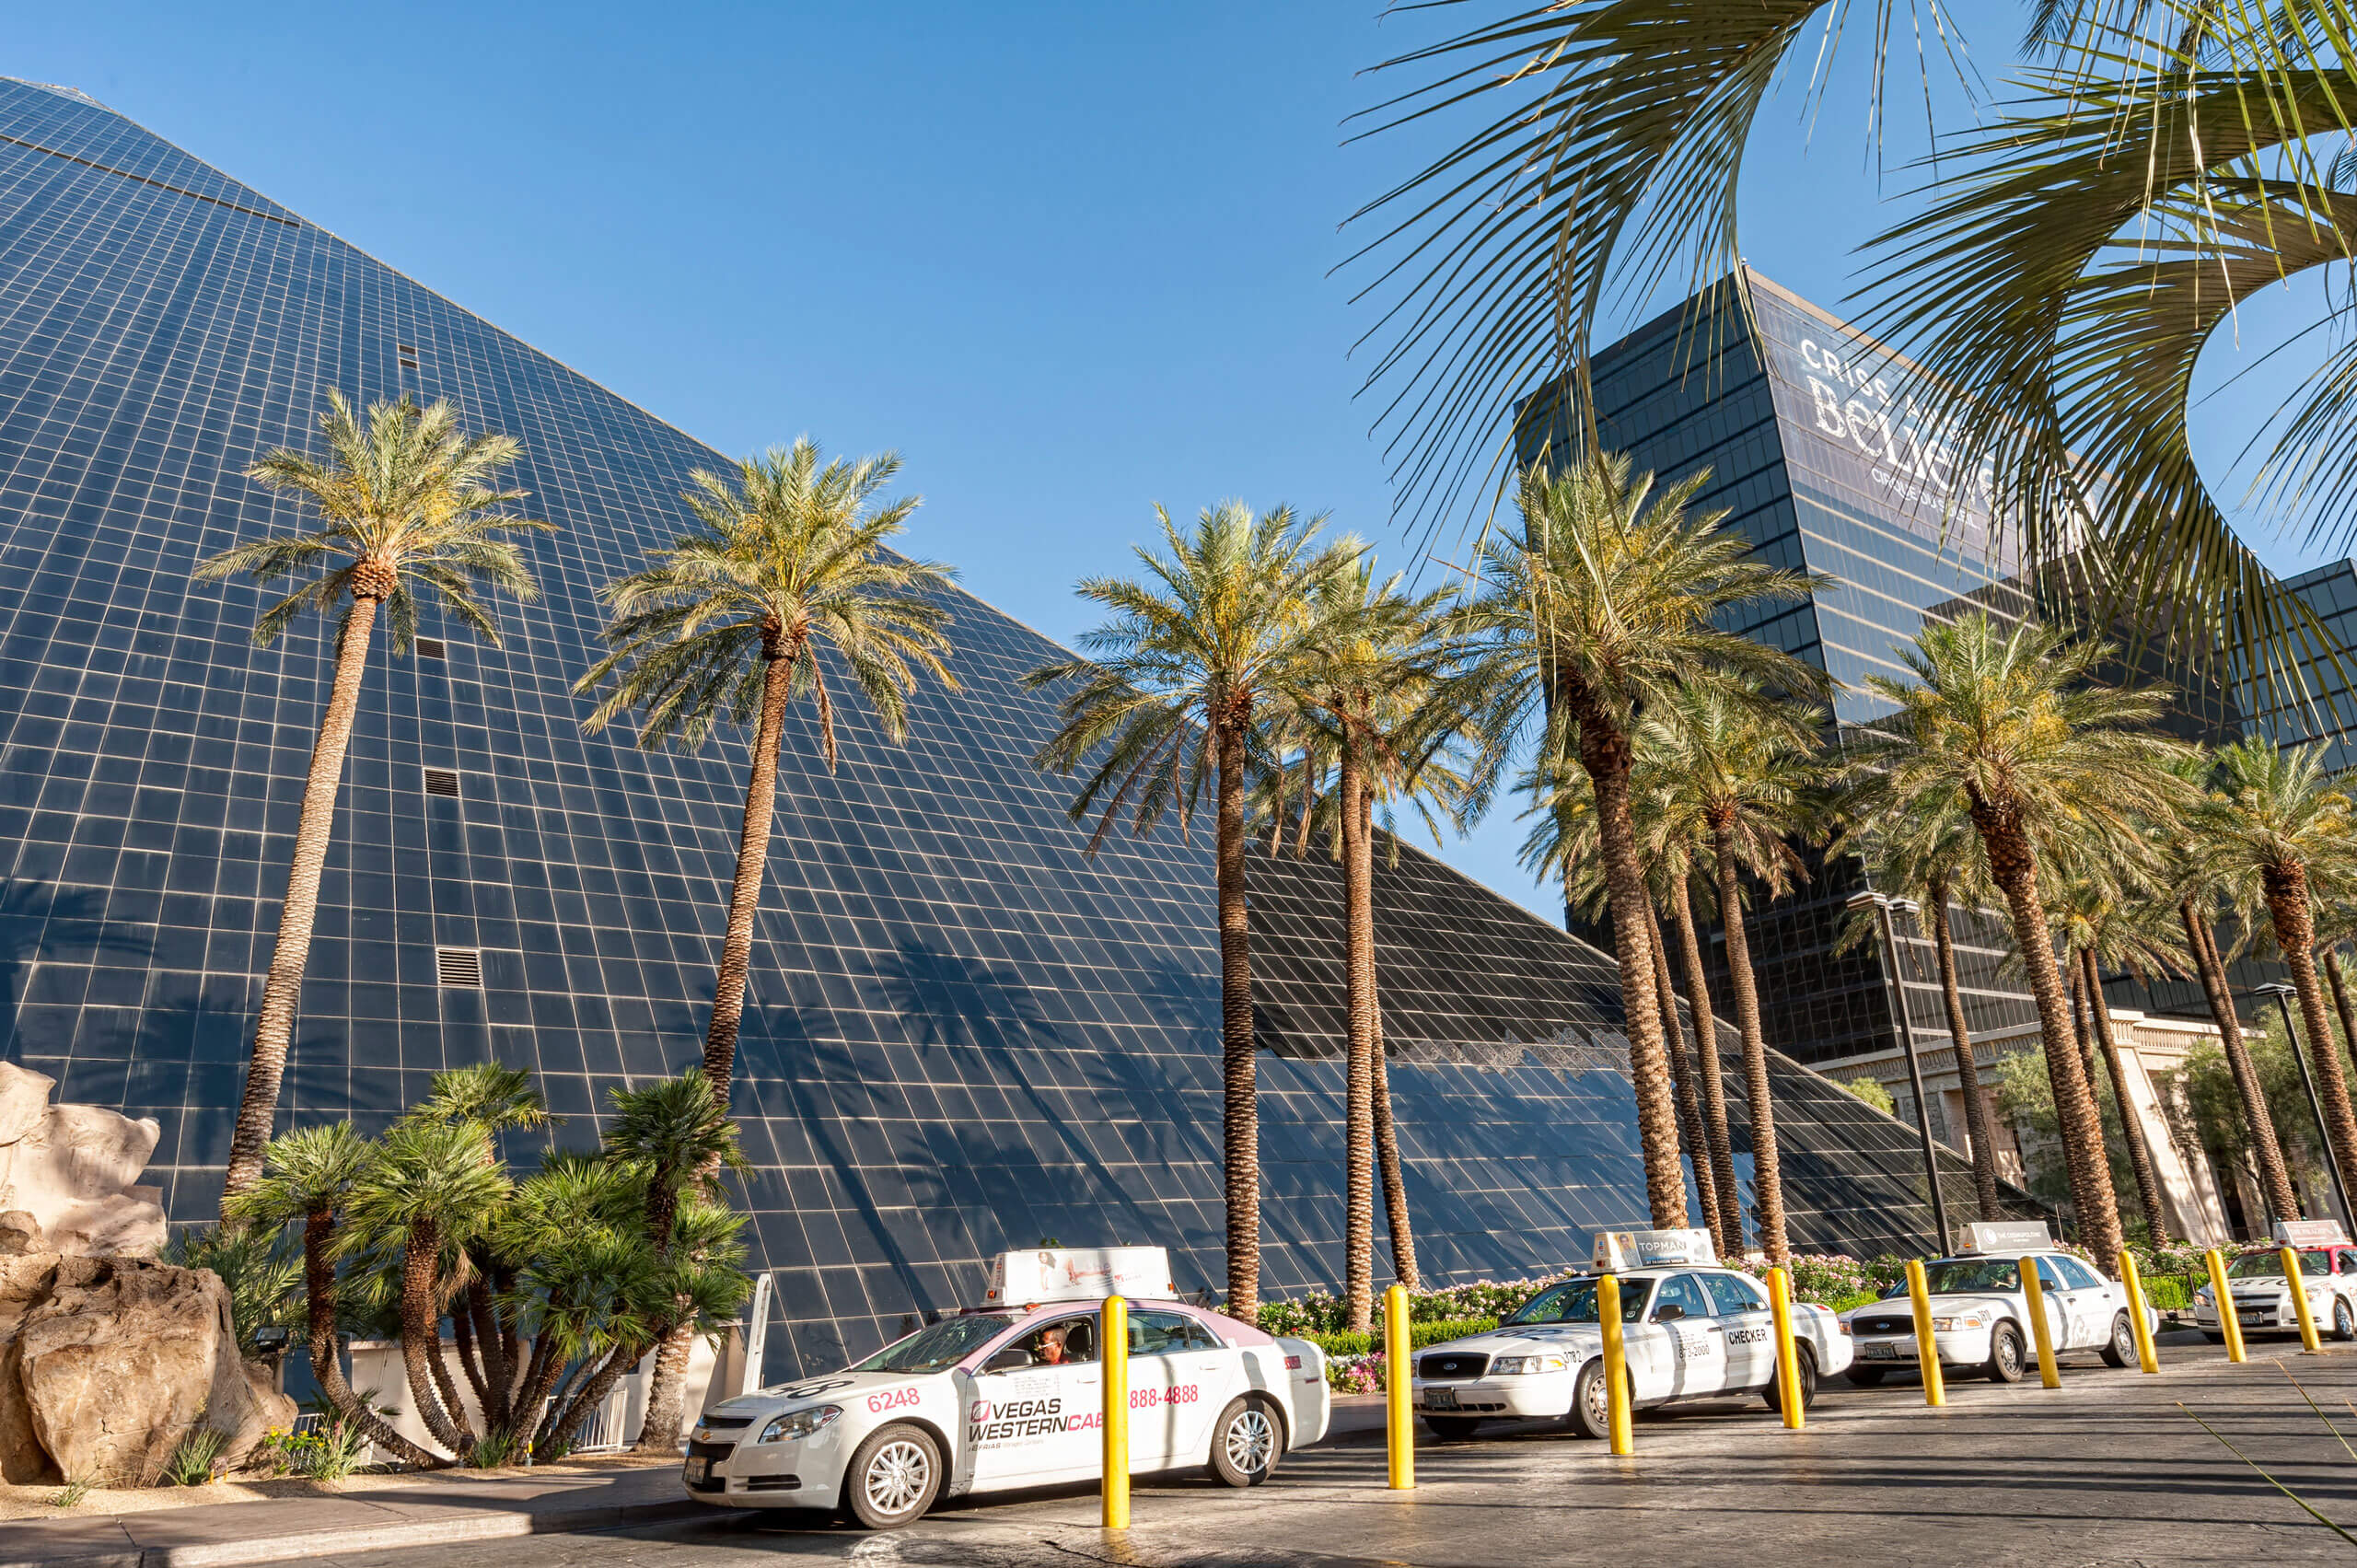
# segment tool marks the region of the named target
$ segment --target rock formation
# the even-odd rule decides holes
[[[45,1250],[0,1257],[0,1481],[20,1484],[72,1478],[110,1485],[153,1485],[180,1440],[202,1423],[228,1436],[223,1458],[235,1464],[272,1425],[292,1425],[296,1406],[243,1361],[234,1339],[227,1289],[213,1272],[131,1258],[78,1256]]]
[[[12,1063],[0,1063],[0,1211],[24,1212],[37,1222],[52,1251],[89,1256],[153,1255],[168,1234],[158,1188],[135,1184],[160,1136],[159,1125],[152,1119],[133,1120],[99,1107],[48,1103],[56,1080]],[[7,1247],[7,1237],[0,1234],[0,1252]]]

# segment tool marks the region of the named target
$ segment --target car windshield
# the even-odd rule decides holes
[[[1588,1278],[1565,1282],[1544,1289],[1506,1319],[1504,1326],[1558,1323],[1595,1323],[1600,1321],[1596,1301],[1597,1281]],[[1620,1285],[1620,1315],[1624,1322],[1634,1323],[1641,1319],[1652,1283],[1650,1280],[1623,1280]]]
[[[2252,1252],[2237,1259],[2227,1272],[2230,1278],[2282,1277],[2283,1272],[2280,1251]],[[2321,1250],[2304,1250],[2299,1253],[2299,1264],[2304,1276],[2321,1276],[2331,1272],[2328,1255]]]
[[[1948,1259],[1933,1263],[1925,1271],[1927,1292],[1933,1294],[1956,1294],[1989,1291],[2010,1292],[2021,1288],[2016,1259]]]
[[[957,1317],[929,1325],[847,1369],[853,1371],[911,1373],[936,1372],[954,1365],[1005,1330],[1015,1319],[1011,1314],[976,1314]]]

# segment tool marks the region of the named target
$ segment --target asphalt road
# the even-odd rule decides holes
[[[1860,1391],[1836,1380],[1800,1433],[1788,1433],[1755,1401],[1640,1418],[1635,1456],[1622,1460],[1555,1427],[1527,1423],[1463,1444],[1420,1448],[1418,1490],[1387,1491],[1380,1444],[1362,1439],[1292,1454],[1269,1485],[1238,1494],[1193,1476],[1140,1481],[1128,1532],[1100,1530],[1093,1488],[948,1504],[913,1527],[867,1536],[804,1516],[737,1513],[614,1535],[534,1538],[484,1548],[339,1557],[339,1568],[443,1568],[477,1562],[506,1568],[747,1568],[803,1559],[998,1568],[1108,1563],[1149,1568],[1408,1564],[1469,1568],[1577,1562],[2034,1563],[2043,1568],[2104,1563],[2357,1561],[2357,1548],[2310,1516],[2197,1423],[2196,1415],[2333,1520],[2357,1529],[2357,1345],[2302,1357],[2295,1342],[2261,1344],[2239,1368],[2192,1336],[2169,1336],[2159,1376],[2108,1370],[2089,1356],[2066,1362],[2062,1389],[1956,1382],[1945,1411],[1927,1410],[1912,1382]]]

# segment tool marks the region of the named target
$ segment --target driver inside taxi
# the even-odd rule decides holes
[[[1028,1342],[1031,1365],[1041,1366],[1069,1365],[1094,1360],[1094,1337],[1091,1324],[1067,1321],[1039,1330]]]
[[[1052,1365],[1064,1364],[1067,1360],[1065,1345],[1065,1330],[1061,1328],[1051,1328],[1043,1331],[1035,1359],[1036,1364]]]

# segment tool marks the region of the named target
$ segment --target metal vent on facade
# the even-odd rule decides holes
[[[430,796],[456,797],[460,794],[459,774],[455,771],[427,767],[424,772],[424,792]]]
[[[445,987],[482,988],[481,955],[478,949],[450,947],[436,947],[438,982]]]
[[[420,637],[415,640],[416,652],[421,658],[447,659],[447,645],[442,639]]]
[[[398,356],[402,368],[418,369],[418,351],[414,346],[407,344],[397,344]]]

